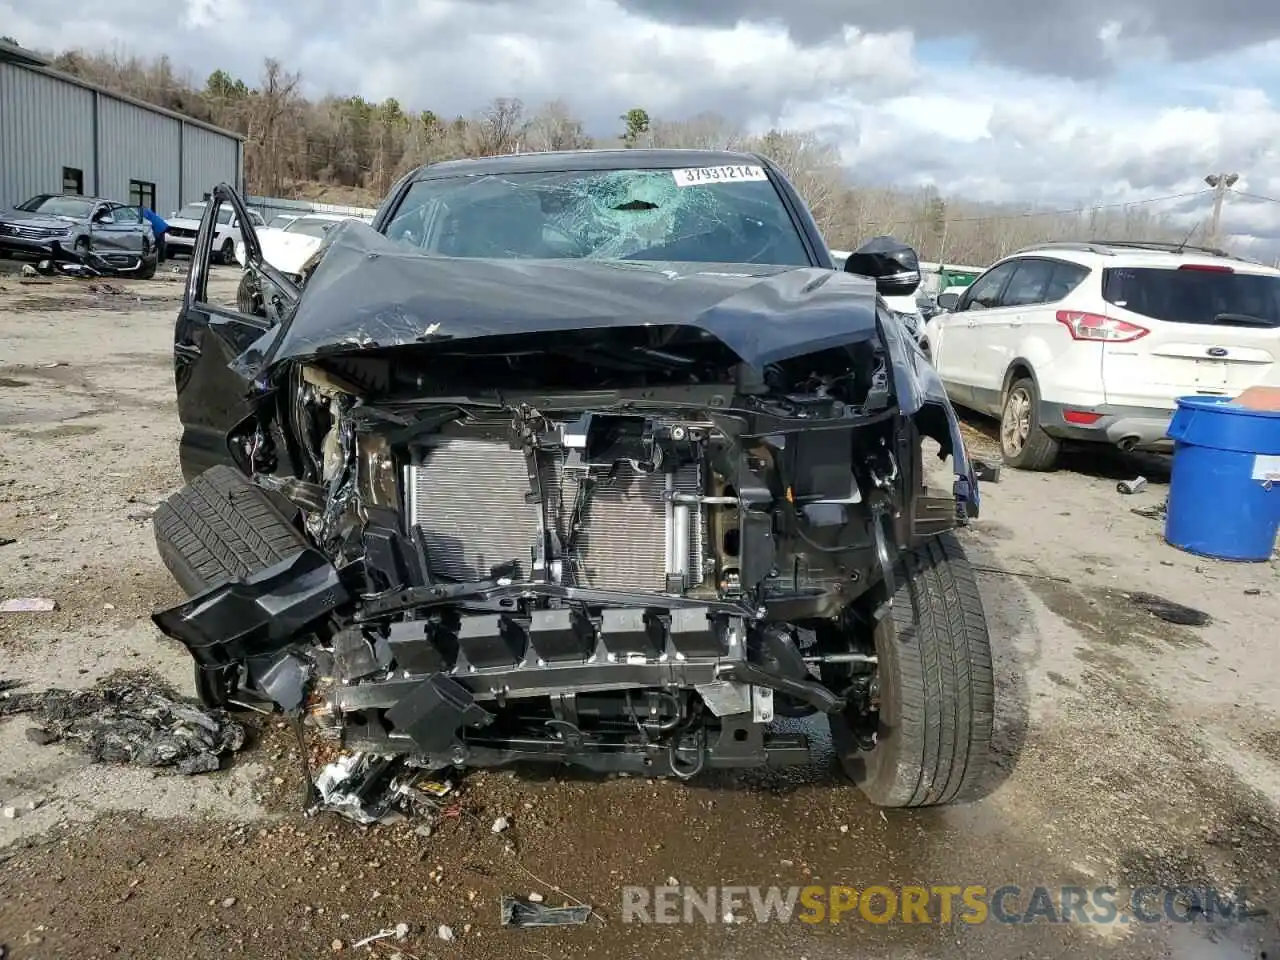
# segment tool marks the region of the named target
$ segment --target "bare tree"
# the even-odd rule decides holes
[[[745,138],[740,128],[724,118],[714,113],[702,113],[683,121],[651,121],[647,145],[658,148],[683,148],[732,150],[741,145]]]
[[[495,98],[481,114],[473,129],[475,155],[488,156],[512,153],[518,148],[525,124],[523,102],[517,98]]]
[[[297,90],[301,74],[285,72],[279,62],[273,58],[266,58],[261,84],[251,100],[249,122],[249,143],[246,152],[246,171],[270,195],[281,195],[289,178],[295,173],[297,162],[295,128],[298,104]]]
[[[570,150],[587,148],[592,145],[592,140],[585,134],[582,122],[573,117],[566,103],[558,99],[545,104],[530,120],[525,130],[523,149],[539,152],[544,151]]]

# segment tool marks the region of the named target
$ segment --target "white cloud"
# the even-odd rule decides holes
[[[903,16],[841,28],[848,0],[792,0],[778,7],[795,21],[827,10],[829,29],[789,33],[776,21],[740,19],[774,1],[751,0],[728,17],[719,3],[699,22],[696,5],[654,0],[616,0],[323,0],[296,6],[280,0],[114,0],[66,0],[56,5],[0,0],[0,24],[28,46],[105,48],[143,55],[163,53],[198,79],[221,67],[253,83],[267,54],[302,72],[307,92],[395,96],[406,108],[468,113],[495,96],[518,96],[530,105],[558,97],[567,100],[597,134],[617,131],[619,114],[636,105],[669,119],[710,110],[759,128],[779,124],[817,131],[839,145],[853,178],[879,184],[936,184],[946,195],[1064,208],[1202,191],[1205,173],[1225,169],[1241,172],[1238,192],[1280,197],[1280,44],[1266,14],[1247,32],[1236,17],[1216,35],[1215,21],[1198,26],[1200,46],[1193,49],[1193,31],[1153,16],[1151,2],[1074,5],[1071,25],[1053,25],[1068,14],[1022,4],[1002,22],[1041,42],[1046,31],[1063,30],[1062,48],[1017,68],[967,62],[963,54],[939,55],[936,43],[920,45],[910,31],[937,39],[946,32]],[[1232,196],[1223,215],[1227,231],[1280,238],[1280,204]],[[1062,61],[1078,55],[1068,42],[1078,27],[1112,71],[1077,80],[1062,79]],[[1174,213],[1190,226],[1207,211],[1205,198],[1153,207]],[[976,33],[985,21],[953,10],[943,20]],[[1005,0],[962,0],[967,12]],[[1197,52],[1219,54],[1182,64]]]

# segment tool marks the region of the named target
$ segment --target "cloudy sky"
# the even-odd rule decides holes
[[[267,54],[302,72],[309,93],[358,93],[375,100],[394,95],[408,108],[469,113],[494,96],[518,96],[531,105],[556,97],[567,99],[593,132],[616,132],[618,115],[635,105],[670,119],[712,110],[754,127],[783,126],[816,130],[839,144],[852,175],[863,182],[909,186],[932,181],[946,195],[1070,208],[1189,194],[1206,189],[1202,177],[1213,170],[1239,171],[1241,178],[1227,204],[1223,230],[1233,235],[1280,238],[1280,203],[1249,197],[1280,197],[1280,5],[1262,0],[1073,0],[1068,5],[1011,0],[442,0],[59,0],[0,0],[0,29],[28,46],[50,50],[76,46],[145,54],[165,53],[198,78],[220,67],[253,82]],[[1190,224],[1207,210],[1207,197],[1151,202],[1151,209],[1182,213]]]

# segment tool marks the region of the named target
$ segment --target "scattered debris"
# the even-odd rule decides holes
[[[541,903],[545,899],[542,894],[535,892],[531,892],[526,899],[534,903]]]
[[[139,509],[133,510],[126,515],[128,520],[135,521],[150,521],[153,517],[157,509],[157,506],[146,506]]]
[[[1133,495],[1141,492],[1146,489],[1148,483],[1146,477],[1139,476],[1132,480],[1121,481],[1117,483],[1117,491],[1122,494],[1127,495]]]
[[[3,810],[3,816],[7,819],[17,819],[19,815],[17,808],[12,806],[6,806]]]
[[[1000,483],[1001,464],[997,463],[993,464],[981,459],[973,459],[972,465],[976,479],[980,482],[985,483]]]
[[[244,746],[246,735],[243,726],[219,710],[208,710],[194,700],[178,695],[168,684],[146,671],[120,671],[101,680],[93,688],[78,690],[50,689],[40,693],[14,693],[0,701],[0,717],[32,713],[43,723],[26,731],[29,739],[42,745],[70,740],[96,761],[155,767],[172,767],[187,776],[217,770],[222,756],[237,752]]]
[[[1141,592],[1127,594],[1130,601],[1160,619],[1173,624],[1187,626],[1205,626],[1211,622],[1211,617],[1206,613],[1153,594]]]
[[[233,896],[224,899],[221,904],[223,908],[230,908],[236,905],[237,898]]]
[[[438,929],[437,934],[440,939],[446,942],[451,942],[455,940],[455,935],[453,929],[447,925],[441,924]]]
[[[51,612],[57,609],[57,604],[55,600],[44,598],[17,598],[0,602],[0,613],[35,612]]]
[[[491,827],[491,832],[495,834],[501,834],[509,828],[510,824],[507,818],[500,816],[493,823]]]
[[[1243,591],[1245,595],[1250,596],[1259,596],[1262,592],[1260,588],[1252,587],[1251,588],[1247,588]]]
[[[558,907],[548,907],[527,899],[509,896],[503,896],[500,902],[500,922],[503,927],[520,927],[574,925],[586,924],[593,909],[588,905]]]
[[[1131,512],[1139,516],[1149,519],[1162,520],[1167,514],[1167,499],[1152,507],[1146,508],[1131,508]]]
[[[24,264],[21,270],[21,276],[25,278],[34,278],[40,275],[36,268],[30,264]]]
[[[447,781],[429,779],[426,771],[407,768],[402,757],[388,758],[365,753],[354,753],[342,757],[324,767],[314,781],[314,801],[307,810],[308,816],[320,812],[333,812],[360,824],[393,823],[414,815],[433,814],[439,809],[439,802],[453,792],[453,785]]]
[[[408,923],[398,923],[395,928],[384,928],[373,934],[351,944],[351,949],[357,949],[380,940],[394,937],[398,940],[404,940],[408,935],[410,928]]]
[[[16,538],[4,537],[0,537],[0,547],[5,546],[11,545],[17,542]]]

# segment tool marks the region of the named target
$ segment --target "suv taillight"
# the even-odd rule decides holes
[[[1087,312],[1061,310],[1056,313],[1056,319],[1066,327],[1073,339],[1089,341],[1124,342],[1134,341],[1148,334],[1148,329],[1129,322]]]

